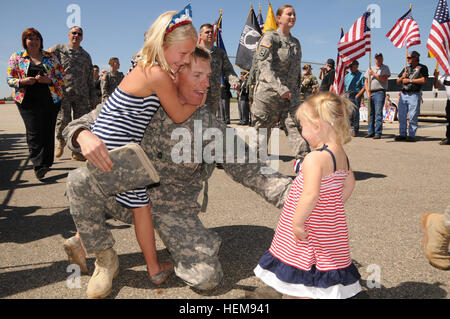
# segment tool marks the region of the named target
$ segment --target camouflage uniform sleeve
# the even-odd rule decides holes
[[[102,100],[108,97],[108,93],[109,79],[109,72],[106,72],[102,81],[101,79],[101,84]]]
[[[62,133],[68,147],[73,151],[81,153],[81,150],[79,146],[74,146],[72,142],[75,133],[80,130],[90,130],[91,126],[95,121],[103,105],[104,104],[99,104],[96,109],[95,109],[81,117],[69,123]]]
[[[257,64],[259,72],[259,77],[264,76],[264,82],[269,83],[280,96],[291,91],[288,87],[282,84],[281,79],[277,77],[275,72],[272,68],[274,60],[273,59],[273,41],[272,37],[271,32],[264,34],[255,53],[256,56],[255,61]],[[262,79],[256,79],[256,82],[260,81]]]
[[[258,159],[257,163],[249,163],[249,147],[244,140],[235,134],[227,134],[226,129],[231,130],[232,128],[219,121],[214,117],[213,122],[211,127],[216,127],[223,131],[224,141],[224,145],[223,154],[228,154],[227,149],[227,144],[233,143],[234,153],[234,158],[224,158],[223,166],[226,173],[235,181],[252,190],[262,197],[268,202],[272,204],[278,208],[282,208],[290,189],[293,179],[274,171],[268,175],[266,171],[271,169]],[[245,161],[242,160],[238,151],[239,144],[245,147]]]
[[[92,104],[94,104],[96,100],[95,86],[94,85],[93,68],[92,60],[89,54],[88,53],[89,59],[89,68],[90,72],[88,72],[88,77],[87,82],[89,93],[89,99]]]

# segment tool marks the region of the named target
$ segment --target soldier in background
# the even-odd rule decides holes
[[[303,76],[301,80],[300,91],[301,100],[302,102],[306,100],[310,95],[317,93],[319,88],[319,84],[317,79],[312,73],[312,68],[310,64],[304,64],[303,69]]]
[[[269,129],[268,135],[270,136],[270,130],[279,124],[284,131],[294,152],[296,159],[303,159],[309,151],[309,145],[301,135],[301,128],[295,117],[295,113],[300,104],[299,91],[299,85],[301,77],[301,61],[302,53],[299,40],[292,36],[290,32],[296,21],[295,11],[292,6],[286,5],[278,9],[276,16],[278,27],[276,31],[266,32],[261,38],[253,60],[255,73],[250,75],[255,81],[253,92],[253,102],[251,108],[252,124],[256,129],[265,128]]]
[[[204,227],[198,216],[201,210],[206,211],[208,180],[212,175],[215,165],[209,161],[196,161],[194,148],[198,141],[190,145],[190,161],[176,164],[172,158],[172,151],[180,141],[171,137],[176,129],[188,132],[191,142],[198,135],[203,136],[206,130],[213,128],[220,130],[224,136],[223,152],[226,156],[227,144],[231,143],[236,147],[240,138],[236,135],[226,134],[227,125],[216,118],[207,107],[201,107],[188,120],[176,125],[162,108],[158,109],[148,127],[141,142],[141,146],[151,160],[160,177],[160,184],[154,185],[148,192],[151,200],[153,221],[158,234],[170,253],[174,261],[176,275],[189,285],[201,290],[210,290],[216,287],[221,281],[223,274],[218,254],[222,239],[213,231]],[[132,224],[133,217],[129,210],[118,204],[113,196],[107,197],[97,188],[85,166],[69,173],[67,191],[72,215],[78,226],[90,230],[83,241],[91,251],[110,249],[115,242],[104,221],[106,212],[121,221]],[[277,207],[282,207],[291,185],[292,179],[277,172],[265,175],[261,169],[265,167],[261,162],[249,164],[247,153],[244,163],[238,161],[236,149],[233,163],[223,161],[224,171],[236,181],[249,188]],[[93,134],[88,131],[100,111],[101,105],[96,110],[69,124],[64,132],[69,148],[79,151],[83,149],[97,150],[85,156],[91,161],[91,156],[100,158],[101,163],[105,163],[104,152],[106,146]],[[189,97],[196,97],[200,88],[195,85],[198,80],[190,75],[191,68],[197,68],[199,64],[206,62],[205,72],[209,72],[209,58],[197,58],[191,60],[191,65],[181,70],[177,76],[180,98],[184,98],[191,104]],[[204,188],[203,207],[196,201]],[[211,141],[203,138],[201,144],[203,150]],[[87,217],[76,212],[89,212]],[[202,130],[199,135],[195,131],[199,126]]]
[[[93,76],[95,95],[95,100],[94,104],[97,105],[101,103],[102,101],[101,85],[100,70],[98,66],[94,64],[93,69]]]
[[[104,74],[104,78],[101,84],[102,97],[102,101],[105,102],[124,78],[124,74],[119,71],[120,66],[120,62],[118,58],[112,57],[108,63],[111,67],[110,71],[109,71]]]
[[[200,28],[200,32],[199,36],[201,41],[201,45],[208,49],[211,55],[211,68],[210,85],[207,96],[206,104],[212,114],[225,121],[222,117],[219,111],[219,106],[221,98],[221,76],[223,76],[224,80],[229,82],[229,83],[234,90],[239,90],[239,80],[229,59],[226,52],[222,49],[214,45],[214,32],[212,24],[203,24]]]
[[[90,55],[80,45],[83,38],[83,31],[81,27],[75,26],[70,29],[68,36],[70,42],[66,44],[59,44],[49,49],[49,51],[54,53],[61,63],[66,73],[66,84],[64,88],[64,96],[58,116],[56,126],[56,137],[59,143],[54,156],[58,158],[62,156],[65,144],[62,134],[64,129],[72,119],[72,111],[73,113],[73,118],[76,119],[91,111],[95,103],[96,98],[95,93],[93,77],[93,65]],[[76,152],[72,153],[72,160],[85,160],[80,154]]]

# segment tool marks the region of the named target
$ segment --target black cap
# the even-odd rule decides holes
[[[376,58],[380,56],[383,57],[382,53],[381,52],[377,52],[375,55],[375,59]]]
[[[409,54],[413,57],[415,57],[419,58],[420,56],[420,55],[417,51],[413,51]]]
[[[355,60],[348,66],[352,67],[351,66],[355,65],[359,66],[359,62],[356,60]]]
[[[330,59],[327,60],[327,64],[334,67],[335,65],[335,61],[334,60],[330,58]]]

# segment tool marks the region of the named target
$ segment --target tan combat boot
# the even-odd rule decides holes
[[[431,213],[429,212],[424,215],[422,219],[422,228],[424,232],[423,246],[424,254],[432,266],[442,270],[450,270],[450,256],[448,252],[448,247],[450,240],[450,231],[445,227],[443,214]]]
[[[69,262],[69,264],[77,264],[80,268],[83,273],[87,273],[88,271],[85,254],[81,245],[81,242],[78,237],[74,236],[65,241],[63,246],[67,254]]]
[[[111,248],[106,250],[95,253],[96,257],[95,268],[94,272],[88,284],[87,293],[88,298],[93,299],[99,299],[107,297],[111,293],[112,289],[112,283],[113,279],[118,275],[119,271],[119,262],[118,257],[115,251]]]
[[[60,158],[63,154],[66,144],[64,140],[59,140],[58,138],[58,144],[55,150],[55,156],[56,158]]]

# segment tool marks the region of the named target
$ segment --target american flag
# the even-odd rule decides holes
[[[371,51],[371,31],[368,25],[369,21],[370,13],[369,11],[363,14],[352,26],[348,32],[343,36],[341,32],[341,38],[338,44],[338,56],[333,87],[334,92],[340,95],[344,93],[345,71],[349,64],[365,55],[366,53]]]
[[[371,12],[366,12],[354,23],[350,29],[338,43],[338,51],[342,58],[342,62],[347,65],[363,56],[368,52],[371,51],[371,31],[368,25]]]
[[[386,36],[397,48],[402,48],[405,44],[408,49],[410,46],[417,45],[421,44],[419,29],[417,22],[413,18],[411,14],[411,9],[409,9],[407,13],[402,16],[397,22],[394,27],[390,30]]]
[[[435,56],[441,66],[447,74],[450,74],[449,52],[450,46],[449,47],[450,35],[450,25],[449,12],[448,5],[446,0],[440,0],[437,7],[434,19],[432,25],[429,38],[427,42],[427,47],[434,57]]]
[[[336,94],[341,95],[343,94],[345,89],[344,84],[345,71],[346,67],[342,62],[342,60],[339,53],[338,53],[337,57],[335,75],[333,86],[333,90]],[[341,29],[341,33],[340,40],[344,37],[344,33],[342,27]]]

